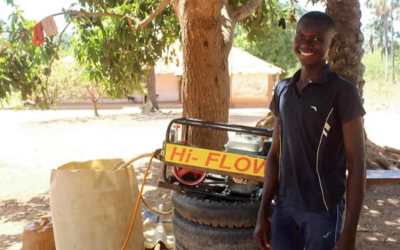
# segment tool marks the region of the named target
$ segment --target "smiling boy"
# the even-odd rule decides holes
[[[365,183],[365,152],[363,123],[362,118],[365,113],[355,85],[334,73],[326,62],[329,50],[334,45],[335,23],[331,17],[321,12],[308,12],[298,21],[294,42],[294,51],[302,65],[301,69],[290,78],[282,81],[277,85],[270,108],[276,117],[274,126],[273,143],[267,158],[263,195],[256,228],[253,237],[261,249],[272,249],[270,239],[271,230],[274,250],[353,250],[355,246],[356,231],[364,195]],[[271,202],[276,194],[275,209],[272,224],[266,218]],[[346,174],[348,169],[346,207],[346,219],[342,228]]]

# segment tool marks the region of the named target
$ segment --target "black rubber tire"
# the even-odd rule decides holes
[[[218,228],[197,224],[189,221],[180,216],[176,211],[174,211],[173,222],[175,241],[177,244],[179,250],[254,250],[258,250],[253,240],[253,234],[254,228],[238,228],[234,229],[222,228]]]
[[[209,199],[204,199],[199,196],[192,194],[185,194],[178,192],[173,192],[172,197],[175,210],[184,218],[192,222],[208,226],[228,228],[247,228],[256,226],[258,212],[261,203],[257,202],[226,201],[211,200]],[[273,208],[271,205],[271,210],[268,216],[272,216]]]

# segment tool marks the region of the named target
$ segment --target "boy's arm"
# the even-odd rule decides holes
[[[270,224],[267,217],[271,202],[275,195],[277,187],[278,181],[279,168],[280,150],[280,125],[279,117],[275,117],[275,120],[273,132],[273,139],[271,148],[267,157],[265,171],[265,173],[261,205],[259,211],[257,221],[257,225],[254,232],[254,238],[260,248],[265,249],[271,249],[269,236],[270,234]]]
[[[355,242],[358,223],[363,201],[366,181],[365,156],[365,146],[363,122],[363,118],[359,117],[342,125],[344,144],[348,161],[348,171],[346,207],[346,217],[343,230],[340,238],[335,249],[346,250],[354,249]]]
[[[267,211],[269,210],[271,202],[274,197],[275,196],[278,182],[279,167],[280,153],[280,125],[279,117],[275,117],[274,127],[273,132],[273,139],[271,148],[267,157],[265,170],[264,177],[263,189],[261,205],[260,210],[258,216],[266,219]]]

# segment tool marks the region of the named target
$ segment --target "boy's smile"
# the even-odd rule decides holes
[[[321,21],[308,19],[302,19],[298,24],[294,41],[294,50],[299,60],[303,66],[310,66],[322,63],[325,63],[328,53],[334,34],[333,29],[329,28],[327,24]]]

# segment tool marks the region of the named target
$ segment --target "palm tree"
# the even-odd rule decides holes
[[[383,64],[383,60],[385,56],[385,48],[384,37],[383,22],[380,18],[376,17],[371,23],[367,24],[365,31],[365,33],[368,33],[369,37],[368,46],[372,54],[375,50],[379,50],[381,55],[381,61]]]
[[[338,74],[347,79],[356,85],[362,98],[363,95],[363,87],[365,83],[363,76],[365,69],[364,65],[361,62],[364,52],[363,47],[364,37],[361,31],[361,13],[359,0],[349,0],[343,1],[331,0],[327,0],[326,5],[326,11],[335,21],[337,28],[337,41],[335,46],[330,51],[328,60],[333,70]],[[391,149],[378,146],[369,140],[367,138],[366,145],[368,154],[367,157],[367,169],[388,169],[395,168],[389,157]],[[396,161],[400,158],[397,154],[395,161]]]
[[[399,9],[400,5],[400,1],[398,0],[391,0],[390,9],[390,19],[391,21],[390,25],[391,29],[390,34],[391,32],[391,49],[392,67],[392,82],[395,83],[395,57],[394,59],[395,52],[394,54],[395,50],[394,33],[395,33],[394,28],[394,23],[393,12]]]
[[[389,64],[388,60],[389,56],[388,47],[388,32],[389,34],[388,25],[388,20],[390,16],[391,10],[391,9],[388,5],[388,1],[386,0],[374,0],[374,3],[369,0],[367,2],[367,7],[375,9],[375,15],[380,18],[381,22],[382,20],[384,35],[384,45],[386,61],[385,64],[385,80],[387,83],[388,79],[388,74]]]
[[[370,23],[369,23],[364,27],[363,32],[369,37],[368,39],[368,43],[366,44],[366,48],[368,48],[368,53],[369,51],[372,55],[376,50],[382,50],[383,52],[383,45],[382,41],[383,33],[381,27],[382,27],[380,18],[376,18]]]
[[[365,82],[363,79],[365,68],[361,61],[364,54],[363,46],[364,38],[363,34],[361,31],[361,21],[360,23],[361,13],[359,0],[349,0],[343,1],[327,0],[326,5],[326,13],[330,15],[335,21],[337,28],[336,42],[334,46],[330,51],[328,60],[333,70],[338,74],[347,79],[356,85],[362,98],[363,93],[363,87]]]

